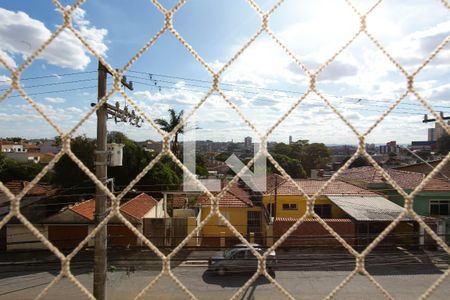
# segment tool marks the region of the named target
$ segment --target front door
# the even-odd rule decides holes
[[[255,241],[255,243],[261,243],[262,241],[261,219],[261,212],[259,211],[248,211],[247,214],[247,233],[248,237],[250,237],[250,233],[254,233]]]

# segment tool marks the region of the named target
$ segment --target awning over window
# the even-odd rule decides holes
[[[329,199],[351,217],[357,221],[393,221],[403,211],[402,207],[387,199],[380,196],[328,196]],[[409,216],[402,220],[413,220]]]

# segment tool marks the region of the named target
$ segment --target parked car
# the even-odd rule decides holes
[[[245,244],[237,244],[230,248],[218,253],[209,259],[208,264],[208,270],[215,272],[219,275],[223,275],[230,272],[256,272],[258,265],[258,260],[251,251]],[[277,261],[276,254],[273,250],[266,259],[266,266],[268,271],[273,271]],[[265,251],[264,246],[257,244],[251,244],[255,249],[255,250],[262,255]]]

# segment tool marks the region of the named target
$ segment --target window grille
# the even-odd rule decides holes
[[[297,204],[293,203],[286,203],[282,205],[284,211],[285,210],[297,210]]]

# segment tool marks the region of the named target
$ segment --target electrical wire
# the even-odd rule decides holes
[[[179,82],[167,81],[161,80],[153,78],[153,76],[183,80],[188,81],[200,82],[205,83],[212,85],[212,82],[207,80],[203,80],[184,77],[175,76],[158,74],[146,72],[129,70],[128,72],[147,75],[152,76],[150,80],[154,82],[163,82],[175,84]],[[235,84],[219,82],[222,85],[241,87],[256,90],[262,90],[266,91],[286,93],[291,94],[295,94],[300,96],[304,95],[304,92],[290,90],[280,89],[265,88],[254,86],[239,84]],[[366,101],[383,102],[390,103],[393,101],[385,100],[373,100],[365,98],[349,97],[340,96],[332,95],[326,95],[332,97],[346,99],[350,99],[358,101]],[[419,106],[422,107],[422,104],[404,103],[403,105]],[[135,77],[141,79],[148,79],[151,77],[147,78],[138,77],[131,75],[127,75],[130,77]],[[443,106],[435,105],[434,107],[450,108],[450,106]],[[209,89],[212,87],[210,86],[196,86]],[[255,92],[249,92],[257,94],[259,94]],[[235,91],[233,90],[227,89],[230,91]],[[225,91],[226,89],[221,88]],[[195,85],[187,84],[193,86]]]
[[[35,85],[27,86],[23,86],[23,88],[27,89],[40,87],[51,86],[59,85],[76,83],[92,81],[96,81],[98,79],[96,78],[93,78],[89,79],[81,79],[77,80],[60,82],[50,83]],[[0,89],[0,91],[5,91],[9,89],[7,88],[3,88],[5,89]]]
[[[212,84],[210,81],[184,77],[158,74],[146,72],[129,70],[130,73],[144,74],[150,77],[146,78],[132,75],[128,75],[128,77],[145,80],[149,80],[151,82],[132,81],[135,83],[158,89],[164,88],[178,90],[185,90],[197,92],[210,89],[210,86],[199,85],[188,83],[186,85],[193,87],[199,88],[204,90],[197,90],[180,87],[164,85],[157,85],[158,82],[168,83],[174,85],[179,82],[173,81],[156,79],[152,76],[205,83]],[[240,90],[240,92],[258,95],[261,93],[254,91],[255,90],[260,90],[281,93],[295,94],[300,96],[305,94],[302,92],[289,90],[265,88],[239,84],[221,83],[221,84],[234,87],[239,87],[253,90],[250,90]],[[358,104],[365,101],[367,106],[379,107],[387,109],[385,106],[372,103],[373,102],[378,102],[392,103],[388,100],[373,100],[365,98],[346,97],[331,95],[326,95],[328,96],[345,101],[345,99],[351,99],[356,101],[356,103],[347,103],[350,104]],[[81,79],[83,80],[78,80],[56,83],[50,83],[30,86],[25,88],[34,88],[46,86],[66,84],[97,80],[95,79]],[[89,71],[87,72],[83,72],[54,75],[26,78],[26,80],[54,77],[57,76],[67,76],[80,74],[93,73],[97,71]],[[415,115],[424,112],[410,110],[401,107],[397,107],[396,110],[403,110],[405,114]],[[70,91],[75,89],[66,89],[68,90],[49,91],[38,93],[33,93],[29,96],[51,93],[56,93]],[[354,108],[352,109],[375,112],[384,112],[384,110],[373,110],[365,108]],[[407,106],[421,107],[421,104],[407,103],[400,103],[400,106],[404,105]],[[434,105],[434,107],[445,108],[450,108],[449,106]],[[225,91],[237,91],[232,89],[222,88]],[[309,99],[314,101],[323,102],[319,99]],[[283,96],[286,98],[295,98],[293,97]],[[14,95],[13,97],[21,97],[18,95]],[[1,89],[1,91],[8,90],[6,89]],[[395,111],[397,114],[401,112]]]
[[[49,91],[26,94],[29,96],[33,96],[47,94],[57,93],[61,93],[78,90],[84,90],[88,89],[97,88],[97,84],[92,86],[79,87],[77,88],[65,89]],[[16,98],[23,97],[20,95],[12,95],[7,98]]]
[[[34,80],[38,79],[55,78],[67,76],[73,76],[77,75],[86,74],[97,73],[97,70],[94,70],[90,71],[85,71],[75,72],[69,73],[55,74],[40,76],[33,77],[21,78],[20,81]],[[0,80],[0,82],[8,82],[11,80]]]

